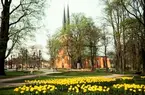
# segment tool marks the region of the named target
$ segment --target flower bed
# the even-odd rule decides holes
[[[112,78],[98,77],[78,77],[76,78],[68,78],[58,79],[40,80],[31,80],[33,81],[26,80],[27,85],[21,86],[14,89],[14,91],[16,94],[17,95],[145,95],[145,84],[135,84],[133,83],[134,81],[133,77],[123,77],[119,79]],[[144,80],[144,77],[140,77],[143,78]]]

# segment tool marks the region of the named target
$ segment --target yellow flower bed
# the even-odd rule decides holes
[[[128,80],[132,80],[134,78],[132,77],[121,77],[121,79],[126,80],[127,79]]]
[[[128,84],[124,82],[127,82],[123,80],[126,80],[131,83],[133,78],[134,77],[121,77],[121,80],[118,81],[118,78],[117,80],[114,78],[96,77],[75,77],[73,78],[67,78],[57,79],[39,80],[27,80],[25,81],[27,85],[21,86],[14,89],[15,92],[21,95],[27,95],[27,93],[31,95],[37,95],[35,94],[42,95],[58,95],[62,92],[63,93],[68,93],[68,95],[82,95],[86,94],[87,95],[87,93],[95,95],[100,95],[101,92],[101,95],[120,95],[124,93],[130,93],[130,94],[134,93],[137,95],[145,95],[145,84]],[[118,84],[121,83],[123,84]]]
[[[68,92],[77,92],[75,93],[82,92],[84,93],[89,92],[107,92],[111,89],[109,87],[103,86],[92,85],[91,87],[91,85],[87,85],[83,84],[81,85],[77,84],[76,86],[72,86],[72,85],[68,88]]]
[[[144,79],[145,77],[145,76],[142,76],[140,77]]]
[[[33,84],[52,84],[59,85],[57,84],[62,85],[66,85],[79,84],[86,83],[90,83],[101,82],[99,83],[104,82],[109,82],[117,80],[115,78],[111,78],[97,77],[78,77],[76,78],[72,78],[58,79],[44,80],[36,80],[28,81],[30,80],[25,81],[26,83]]]
[[[138,85],[140,84],[127,84],[123,83],[125,84],[114,84],[113,87],[114,88],[118,89],[123,88],[124,88],[125,92],[126,90],[134,92],[139,92],[144,91],[145,93],[145,85],[143,84]]]
[[[57,88],[53,85],[41,85],[37,86],[36,84],[35,86],[29,85],[30,86],[23,85],[25,86],[18,87],[14,89],[14,92],[24,94],[22,93],[27,93],[28,92],[37,94],[40,93],[44,93],[45,94],[47,92],[51,92],[56,90]]]

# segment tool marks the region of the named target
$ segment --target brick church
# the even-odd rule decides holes
[[[54,67],[57,68],[62,68],[71,69],[72,68],[70,59],[71,58],[67,55],[65,47],[63,47],[58,51],[58,55],[56,59],[55,60]],[[110,63],[110,59],[104,56],[96,56],[94,59],[94,68],[106,68],[106,66],[105,62],[107,61],[107,67],[110,68],[111,67]],[[65,7],[64,10],[63,21],[63,25],[69,24],[70,23],[69,12],[69,7],[67,4],[67,15],[65,12]],[[82,62],[83,65],[82,68],[90,68],[91,66],[90,58],[89,57],[84,60]],[[79,64],[78,63],[77,68],[79,68]]]

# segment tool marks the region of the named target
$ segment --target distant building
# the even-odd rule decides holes
[[[41,68],[50,68],[51,66],[50,67],[50,62],[45,60],[42,60],[41,63]]]

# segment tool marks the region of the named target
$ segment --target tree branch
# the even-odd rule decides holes
[[[28,15],[26,12],[26,10],[24,10],[22,3],[20,3],[20,5],[16,7],[14,10],[16,10],[17,9],[17,7],[20,7],[21,6],[22,7],[22,10],[24,13],[21,17],[19,17],[19,19],[17,21],[14,22],[13,23],[9,24],[10,27],[11,25],[18,23],[23,17],[25,17],[26,15]],[[31,5],[32,2],[29,3],[29,5],[27,7],[29,7]],[[32,11],[29,13],[29,15],[35,11]],[[22,2],[22,1],[21,1]]]
[[[18,40],[18,36],[17,39],[15,36],[16,40],[14,41],[13,42],[13,43],[11,47],[8,51],[7,56],[6,54],[5,59],[9,56],[14,47]]]
[[[21,6],[21,3],[16,7],[9,13],[10,15]]]
[[[126,11],[133,16],[144,26],[145,26],[145,25],[141,20],[140,18],[139,18],[134,14],[129,11],[125,5],[123,1],[124,0],[121,0],[121,2]]]
[[[18,20],[14,22],[9,24],[9,26],[13,25],[19,22],[19,21],[28,14],[24,13],[21,17],[20,16]]]
[[[24,27],[19,30],[13,30],[16,31],[16,32],[10,35],[9,38],[15,35],[16,35],[22,31],[31,27]]]
[[[142,8],[143,10],[143,8],[145,5],[145,4],[144,0],[141,0],[140,4]]]
[[[8,51],[7,56],[6,54],[5,59],[9,56],[14,47],[16,43],[17,42],[13,43],[11,47]]]

